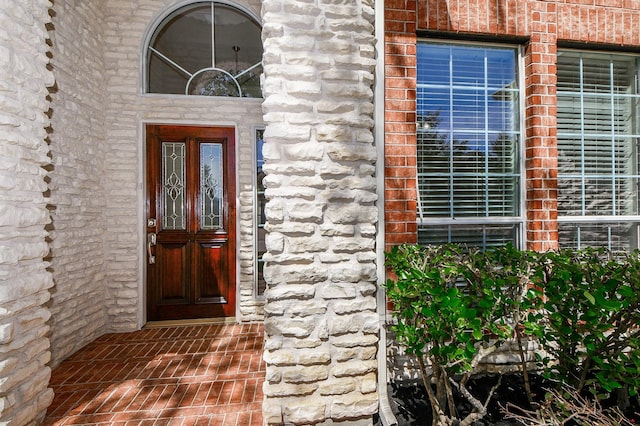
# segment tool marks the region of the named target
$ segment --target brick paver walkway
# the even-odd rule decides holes
[[[132,333],[104,335],[66,360],[53,371],[50,385],[56,394],[47,414],[44,425],[235,425],[239,426],[262,425],[262,387],[265,371],[264,364],[261,359],[263,346],[263,326],[259,324],[214,324],[151,328]]]

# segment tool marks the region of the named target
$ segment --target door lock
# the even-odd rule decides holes
[[[147,233],[147,242],[148,260],[149,264],[155,264],[155,257],[152,253],[152,246],[156,246],[157,242],[157,237],[156,233]]]

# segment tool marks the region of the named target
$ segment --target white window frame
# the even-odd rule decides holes
[[[163,23],[172,16],[184,8],[201,4],[218,4],[227,6],[235,9],[242,13],[255,22],[262,28],[263,24],[262,19],[255,13],[247,7],[234,1],[226,0],[182,0],[175,4],[160,15],[156,17],[147,29],[143,42],[142,47],[140,66],[141,82],[140,90],[142,94],[146,95],[185,96],[193,96],[195,95],[168,93],[150,92],[149,71],[149,57],[156,32]],[[177,63],[177,68],[190,76],[189,81],[197,74],[201,73],[208,70],[203,69],[192,74],[185,70]],[[231,77],[236,78],[262,64],[261,63],[253,66],[239,74]],[[217,69],[214,62],[210,70]],[[227,74],[225,70],[219,70]],[[237,99],[243,99],[242,95]],[[214,37],[212,33],[212,39],[214,42]]]
[[[560,210],[558,213],[558,226],[560,227],[564,224],[591,225],[615,225],[624,223],[631,224],[636,224],[636,230],[635,241],[635,247],[631,247],[631,249],[637,248],[640,241],[640,214],[632,215],[619,215],[615,214],[615,203],[612,209],[614,214],[610,215],[561,215]],[[568,49],[558,49],[559,56],[564,52],[601,56],[604,58],[609,57],[622,57],[627,56],[636,60],[636,69],[635,78],[636,92],[634,95],[640,97],[640,55],[615,52],[607,52],[588,50]],[[581,79],[580,86],[582,87],[577,91],[560,91],[560,87],[558,88],[557,95],[567,94],[573,96],[580,96],[583,92]],[[562,133],[558,127],[558,140],[562,137],[575,137],[577,133]],[[612,245],[610,229],[607,240],[602,243],[606,244],[606,248],[612,250]],[[579,225],[577,229],[578,234],[576,248],[582,248],[582,244]],[[635,178],[640,179],[640,170],[637,169],[640,165],[640,161],[637,160]],[[610,92],[601,96],[611,98],[612,104],[614,99]],[[582,186],[586,177],[584,171],[581,171]],[[630,137],[640,138],[640,134],[624,135]],[[581,129],[580,137],[585,139],[585,133]],[[615,170],[613,170],[610,178],[615,179]],[[558,176],[558,180],[562,179],[561,173],[559,169]],[[612,138],[615,133],[612,125]],[[640,124],[637,124],[638,130],[640,133]],[[640,190],[636,196],[640,198]],[[558,193],[562,190],[559,186]],[[560,149],[557,154],[560,155]],[[558,104],[558,112],[560,107]]]
[[[518,113],[519,120],[517,124],[519,131],[519,161],[518,165],[520,173],[519,186],[519,216],[487,217],[472,217],[450,218],[440,217],[424,218],[419,189],[419,178],[416,173],[417,209],[417,218],[418,234],[421,226],[443,226],[441,227],[499,225],[510,224],[517,226],[518,230],[514,244],[521,249],[526,247],[526,147],[525,108],[525,102],[524,89],[525,85],[524,66],[524,51],[522,45],[478,42],[462,42],[453,40],[431,39],[418,39],[417,43],[423,43],[477,47],[495,47],[505,49],[513,49],[516,56],[518,88],[519,92]],[[418,80],[416,83],[419,87]]]

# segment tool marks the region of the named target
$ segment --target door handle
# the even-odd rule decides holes
[[[147,242],[148,260],[149,264],[155,264],[155,257],[152,253],[152,249],[151,248],[157,244],[157,237],[156,233],[147,233]]]

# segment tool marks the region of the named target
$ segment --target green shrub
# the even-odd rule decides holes
[[[510,314],[515,302],[517,290],[521,284],[518,276],[509,268],[496,267],[495,253],[487,253],[454,245],[422,247],[411,245],[404,245],[393,248],[387,255],[387,264],[396,275],[396,279],[389,279],[386,285],[388,298],[393,302],[397,324],[394,328],[397,338],[406,348],[407,352],[415,354],[418,360],[433,411],[434,425],[453,424],[456,416],[453,398],[453,387],[473,405],[473,410],[460,424],[468,424],[484,416],[486,404],[474,397],[465,387],[474,367],[481,359],[495,350],[513,333]],[[428,360],[429,368],[424,364],[424,357]],[[435,393],[431,387],[432,381],[435,385]],[[462,374],[460,381],[453,379]]]
[[[386,262],[396,277],[386,282],[387,295],[394,305],[395,329],[398,341],[417,357],[433,411],[434,424],[456,424],[467,425],[485,415],[486,402],[480,401],[468,391],[465,385],[480,360],[494,351],[509,338],[520,340],[521,334],[536,337],[542,349],[537,355],[538,364],[545,377],[572,387],[578,392],[588,388],[600,399],[616,390],[623,390],[624,395],[636,395],[640,387],[640,257],[639,251],[614,258],[604,251],[591,249],[542,253],[516,250],[512,245],[484,251],[447,243],[441,246],[400,245],[386,253]],[[456,419],[453,388],[468,400],[474,409],[463,419]],[[527,375],[523,356],[523,374]]]
[[[614,258],[605,250],[585,249],[579,251],[565,250],[558,252],[538,253],[533,267],[532,282],[538,290],[533,293],[538,299],[530,299],[532,307],[540,308],[529,313],[524,325],[527,332],[536,337],[549,356],[540,356],[539,361],[546,377],[570,385],[580,393],[586,387],[600,397],[606,396],[616,389],[622,389],[634,396],[640,388],[640,269],[640,257],[637,251]]]

